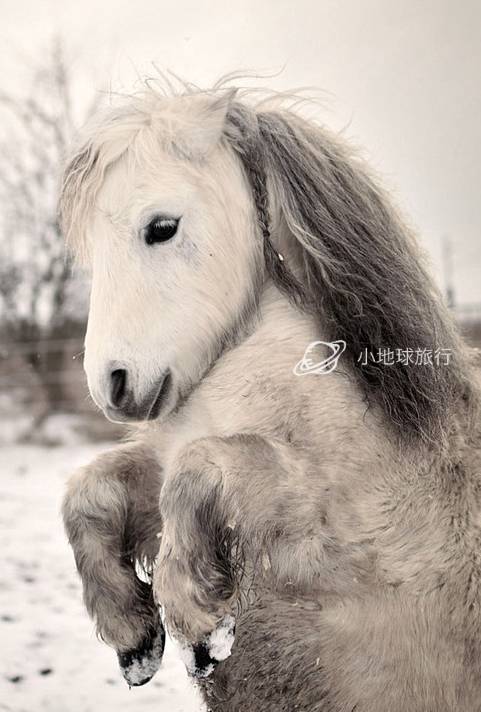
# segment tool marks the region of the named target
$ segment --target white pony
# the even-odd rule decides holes
[[[64,504],[64,519],[84,586],[85,602],[102,638],[117,651],[128,683],[146,683],[159,666],[165,640],[158,603],[170,631],[193,649],[190,671],[197,676],[209,708],[215,712],[322,712],[475,712],[481,701],[481,536],[478,427],[479,393],[468,354],[424,269],[414,241],[381,191],[342,141],[288,109],[255,107],[245,96],[219,86],[206,93],[187,87],[177,96],[150,89],[102,115],[85,133],[66,170],[60,205],[64,230],[71,248],[92,270],[91,304],[86,339],[85,367],[92,398],[111,420],[135,424],[130,441],[73,475]],[[135,576],[139,560],[152,574],[152,586]],[[219,642],[219,627],[230,639],[236,626],[231,655]],[[330,368],[313,368],[326,358]]]

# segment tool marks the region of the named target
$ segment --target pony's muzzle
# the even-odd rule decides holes
[[[172,389],[172,377],[169,368],[159,375],[155,383],[146,393],[138,395],[132,386],[132,377],[127,368],[119,368],[116,363],[114,368],[109,368],[107,377],[104,382],[104,397],[106,404],[103,409],[107,418],[115,422],[143,421],[156,419],[169,400]]]

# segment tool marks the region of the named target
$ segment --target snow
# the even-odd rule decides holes
[[[74,446],[81,443],[86,444],[90,441],[89,434],[86,426],[88,416],[81,416],[63,413],[49,415],[39,423],[33,413],[28,414],[14,403],[6,399],[3,402],[0,397],[0,446],[22,443],[27,443],[50,447],[61,445],[67,446]]]
[[[217,629],[210,634],[208,641],[208,648],[210,656],[215,660],[219,662],[228,658],[231,654],[231,652],[234,641],[235,619],[231,616],[226,616]]]
[[[81,588],[70,549],[65,538],[59,512],[65,481],[73,469],[87,462],[106,446],[77,445],[49,448],[27,445],[8,445],[0,448],[0,712],[163,712],[200,712],[204,709],[171,640],[167,640],[162,666],[150,683],[130,690],[119,669],[116,653],[98,640],[81,601]]]
[[[211,675],[214,670],[214,665],[212,662],[202,667],[198,666],[194,650],[191,645],[184,642],[176,641],[177,648],[180,658],[184,664],[190,675],[198,678],[201,677],[207,677]]]
[[[210,676],[214,670],[217,663],[227,659],[231,654],[232,647],[235,639],[235,619],[231,616],[225,616],[214,631],[208,635],[194,647],[184,641],[179,640],[175,641],[179,652],[179,657],[183,662],[190,675],[196,678],[205,678]]]

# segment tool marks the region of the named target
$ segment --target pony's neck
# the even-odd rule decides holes
[[[322,327],[317,318],[299,309],[272,281],[268,280],[265,284],[260,299],[256,321],[250,333],[239,346],[247,345],[255,358],[265,358],[266,356],[279,364],[282,360],[289,373],[302,357],[307,346],[314,341],[323,340],[327,338]]]

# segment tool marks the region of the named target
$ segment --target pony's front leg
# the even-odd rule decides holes
[[[157,552],[161,522],[158,502],[161,484],[160,467],[153,453],[145,445],[129,444],[103,454],[74,474],[69,481],[63,504],[64,523],[82,581],[85,604],[90,615],[94,618],[99,636],[117,651],[120,666],[128,684],[138,685],[148,681],[160,666],[165,637],[157,606],[154,601],[151,586],[137,577],[135,569],[136,561],[152,565]]]
[[[249,560],[257,558],[278,582],[303,585],[309,582],[315,569],[318,576],[323,539],[333,540],[327,531],[323,514],[323,500],[327,487],[316,478],[307,459],[288,445],[253,435],[238,435],[226,438],[214,437],[195,440],[181,451],[163,486],[160,501],[163,529],[159,556],[154,575],[154,594],[164,610],[168,627],[193,644],[206,638],[233,609],[242,563],[238,558],[239,553],[250,549]]]

